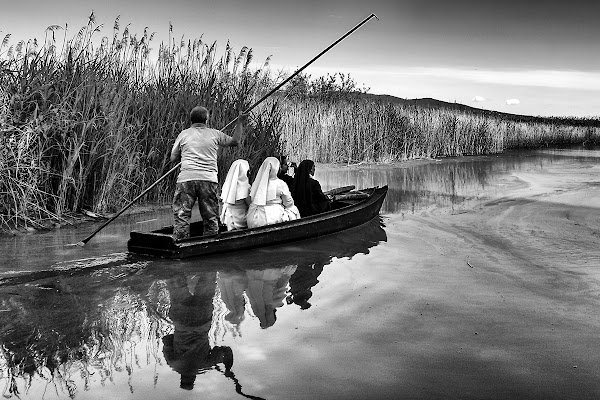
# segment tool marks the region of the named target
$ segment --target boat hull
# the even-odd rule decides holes
[[[156,231],[148,232],[132,231],[128,243],[128,251],[135,253],[178,259],[189,258],[212,254],[224,253],[298,241],[330,234],[361,225],[373,219],[378,215],[388,190],[387,186],[361,190],[370,195],[366,198],[361,200],[348,200],[344,202],[336,202],[339,208],[320,214],[291,221],[256,228],[223,232],[213,236],[195,236],[179,241],[174,240],[171,234],[173,227],[166,227]],[[197,225],[202,226],[200,221]]]

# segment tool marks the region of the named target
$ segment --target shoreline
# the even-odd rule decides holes
[[[483,155],[469,155],[453,157],[427,158],[422,158],[393,162],[361,162],[352,164],[340,163],[315,163],[318,170],[331,170],[382,169],[389,169],[408,168],[451,160],[454,162],[465,162],[492,157],[510,157],[511,153],[528,152],[533,150],[510,150],[502,153]],[[0,227],[0,238],[48,232],[58,229],[63,229],[76,228],[85,224],[105,221],[113,217],[116,213],[100,215],[87,211],[75,212],[77,213],[70,212],[60,220],[54,220],[34,221],[34,223],[44,227],[42,228],[36,228],[31,226],[27,228],[20,228],[13,230],[5,230]],[[135,215],[148,213],[164,209],[170,207],[170,203],[162,204],[151,203],[145,204],[134,205],[122,215]],[[548,149],[554,151],[582,150],[581,146],[564,148]]]
[[[62,223],[57,220],[52,220],[50,224],[44,228],[32,228],[34,227],[22,228],[11,231],[0,230],[0,238],[7,237],[13,237],[23,235],[29,235],[50,232],[60,229],[73,229],[91,223],[103,222],[113,217],[117,213],[102,215],[87,211],[73,213],[69,211],[68,216],[62,218]],[[170,204],[143,204],[139,205],[134,205],[128,210],[120,216],[147,214],[158,210],[162,210],[171,206]]]

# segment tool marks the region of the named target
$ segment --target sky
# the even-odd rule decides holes
[[[111,36],[115,19],[119,15],[121,27],[130,24],[129,30],[141,37],[145,27],[156,33],[151,48],[168,39],[170,22],[175,37],[194,40],[202,35],[204,42],[217,42],[218,49],[224,49],[228,39],[237,53],[244,46],[252,47],[255,61],[260,65],[270,56],[270,69],[292,73],[372,13],[380,18],[371,20],[304,71],[313,77],[340,72],[349,73],[359,86],[369,88],[370,93],[391,95],[403,98],[432,98],[486,109],[525,115],[572,117],[600,117],[600,24],[596,21],[600,11],[600,2],[585,0],[556,1],[530,0],[200,0],[0,0],[0,39],[11,33],[9,45],[33,38],[43,39],[47,26],[68,24],[71,36],[87,23],[88,16],[93,10],[97,22],[103,25],[101,36]]]

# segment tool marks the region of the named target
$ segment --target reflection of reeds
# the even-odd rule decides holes
[[[157,384],[159,366],[165,365],[162,350],[162,338],[174,332],[174,327],[169,315],[171,294],[164,280],[156,280],[139,293],[126,286],[114,287],[109,285],[110,295],[102,300],[97,299],[107,287],[102,287],[100,291],[93,290],[80,292],[76,295],[70,292],[70,284],[59,284],[56,290],[34,291],[26,296],[18,296],[10,308],[11,318],[16,323],[10,324],[4,319],[0,320],[1,331],[0,356],[0,383],[5,385],[4,396],[9,397],[31,391],[37,393],[50,386],[62,397],[76,398],[82,391],[93,390],[93,385],[117,384],[124,375],[131,394],[139,389],[139,374],[146,367],[154,368],[153,383]],[[214,309],[209,339],[211,347],[220,344],[225,334],[235,328],[224,326],[221,316],[226,311],[216,292],[212,301]],[[136,266],[126,264],[119,266],[119,271]]]
[[[401,168],[389,168],[381,167],[369,168],[317,169],[317,177],[324,190],[353,184],[356,188],[366,188],[377,186],[390,185],[382,208],[383,213],[405,212],[410,213],[419,212],[431,206],[447,207],[451,209],[460,208],[465,202],[476,198],[490,186],[494,186],[497,181],[497,177],[510,171],[517,171],[529,168],[533,165],[537,165],[561,159],[561,155],[542,154],[542,155],[529,154],[528,157],[482,157],[471,160],[466,158],[462,159],[448,160],[442,162],[417,164]]]
[[[399,161],[408,159],[487,154],[499,153],[509,149],[542,147],[600,141],[600,128],[584,126],[572,126],[559,121],[555,122],[517,121],[512,119],[479,115],[470,113],[441,109],[429,109],[361,100],[330,102],[315,100],[296,101],[288,100],[282,104],[283,116],[282,120],[286,152],[299,160],[306,158],[325,163],[336,162],[352,163],[364,161],[377,162]]]
[[[150,57],[153,35],[146,30],[139,36],[121,28],[117,17],[111,36],[96,40],[101,29],[92,13],[87,24],[70,39],[65,27],[62,45],[56,39],[62,27],[48,27],[46,40],[41,44],[35,40],[9,47],[7,36],[0,49],[0,227],[23,226],[41,227],[47,220],[59,221],[66,213],[83,207],[102,212],[115,211],[169,170],[169,152],[176,135],[189,124],[188,112],[194,105],[204,104],[212,110],[210,125],[221,128],[261,95],[271,80],[262,70],[250,71],[248,67],[252,57],[252,49],[244,47],[236,55],[228,43],[222,56],[217,55],[217,43],[205,43],[201,38],[177,41],[173,38],[159,45],[157,62]],[[259,156],[253,148],[274,153],[280,148],[277,133],[277,106],[258,108],[250,122],[248,137],[256,141],[251,148],[228,152],[220,162],[226,168],[234,157]],[[146,199],[161,202],[170,198],[174,176],[162,182]]]
[[[230,311],[222,300],[219,288],[217,287],[213,301],[213,317],[211,327],[209,333],[209,342],[212,347],[223,341],[227,334],[230,334],[233,338],[241,336],[241,331],[239,323],[233,324],[225,318]]]
[[[56,392],[73,398],[81,391],[90,389],[92,379],[103,385],[113,381],[115,372],[127,372],[130,391],[134,390],[132,378],[136,370],[149,365],[161,365],[160,339],[172,330],[172,326],[140,295],[124,288],[117,291],[99,305],[93,298],[88,305],[83,298],[69,295],[67,285],[58,291],[41,292],[12,305],[12,309],[20,310],[11,319],[14,323],[4,325],[0,358],[0,382],[5,383],[4,395],[8,397],[29,391],[34,381],[41,381],[43,386],[51,385]],[[164,300],[164,293],[152,287],[148,296]],[[34,390],[40,390],[38,385]]]

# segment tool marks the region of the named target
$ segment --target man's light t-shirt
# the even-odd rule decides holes
[[[217,164],[217,154],[219,146],[228,146],[233,139],[229,136],[218,130],[206,127],[206,124],[193,124],[190,128],[186,129],[179,134],[172,148],[172,156],[181,157],[181,168],[177,179],[177,183],[194,180],[203,180],[218,183]]]

